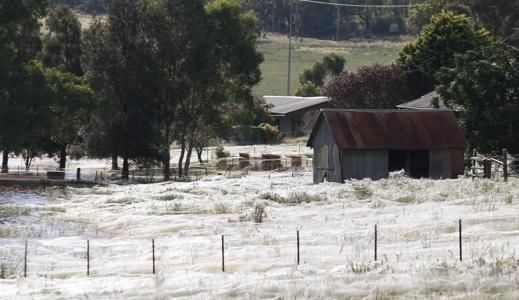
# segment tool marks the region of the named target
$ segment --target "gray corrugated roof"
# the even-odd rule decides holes
[[[433,101],[435,98],[439,98],[439,108],[443,109],[447,108],[444,103],[441,99],[440,95],[435,91],[432,92],[423,96],[418,99],[398,105],[397,108],[406,109],[439,109],[433,105]]]
[[[329,102],[331,100],[327,97],[307,97],[285,96],[264,96],[263,98],[268,105],[271,106],[270,113],[274,115],[281,115],[281,116],[301,110],[309,108],[318,105]]]

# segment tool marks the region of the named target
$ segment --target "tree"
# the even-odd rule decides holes
[[[322,93],[321,92],[320,88],[316,86],[313,82],[309,81],[302,83],[299,84],[295,93],[296,96],[303,97],[313,97],[318,96]]]
[[[497,0],[499,1],[491,0],[466,0],[470,5],[472,14],[477,23],[486,28],[495,36],[505,37],[510,35],[514,32],[515,28],[519,27],[519,0]]]
[[[2,172],[7,172],[9,152],[20,151],[23,143],[22,138],[26,133],[23,129],[20,119],[16,119],[16,116],[21,117],[21,113],[25,111],[22,100],[27,90],[20,87],[26,83],[25,77],[26,73],[25,64],[36,56],[40,50],[41,44],[39,37],[39,25],[38,21],[45,13],[46,2],[42,0],[28,0],[26,1],[0,1],[0,71],[0,108],[0,149],[3,153],[2,160]]]
[[[83,74],[80,60],[81,56],[81,25],[77,16],[68,6],[59,6],[50,12],[46,20],[49,31],[44,42],[45,46],[43,56],[43,61],[46,66],[59,68],[59,69],[79,76]]]
[[[470,7],[466,4],[466,0],[427,0],[421,5],[410,8],[408,19],[408,27],[411,32],[417,34],[421,32],[424,28],[426,26],[431,22],[431,18],[436,15],[441,13],[443,11],[449,11],[458,15],[464,14],[468,16],[471,14]]]
[[[191,153],[193,148],[197,142],[196,138],[197,130],[204,130],[209,123],[217,128],[224,122],[224,117],[228,112],[229,107],[238,103],[244,103],[250,107],[254,100],[251,90],[253,86],[259,82],[261,77],[259,66],[264,57],[256,50],[256,41],[257,37],[256,28],[257,20],[252,12],[242,12],[239,1],[233,0],[217,0],[209,3],[206,7],[209,25],[213,29],[212,46],[213,54],[208,56],[209,64],[204,65],[193,84],[191,97],[185,102],[181,102],[183,120],[189,119],[191,121],[180,123],[187,126],[190,135],[187,139],[187,146],[186,161],[184,167],[184,175],[188,173]]]
[[[88,119],[92,106],[91,95],[88,95],[89,83],[84,79],[69,75],[82,76],[83,72],[81,64],[81,25],[77,16],[68,6],[60,5],[50,12],[46,20],[46,24],[49,30],[44,40],[44,49],[42,55],[42,60],[45,66],[57,69],[49,72],[49,82],[55,91],[54,96],[54,124],[52,140],[56,145],[56,151],[60,159],[59,167],[63,170],[66,166],[67,147],[77,140],[78,131]]]
[[[305,96],[303,97],[319,96],[321,87],[325,84],[326,79],[337,76],[343,72],[346,63],[345,58],[339,55],[333,53],[323,57],[322,62],[316,62],[311,69],[305,69],[301,74],[299,80],[299,85],[296,92],[296,96]]]
[[[432,17],[430,25],[429,23],[418,36],[416,40],[404,46],[399,54],[398,63],[405,68],[409,70],[417,70],[423,73],[433,82],[435,74],[441,67],[451,67],[454,63],[454,57],[455,55],[479,48],[490,43],[489,32],[483,29],[476,30],[471,26],[469,18],[463,15],[456,15],[450,12],[442,11],[441,13]]]
[[[50,69],[46,72],[47,80],[47,84],[50,88],[51,94],[50,108],[52,113],[50,136],[51,141],[59,147],[60,155],[60,161],[59,165],[60,169],[64,169],[66,165],[67,146],[78,142],[79,133],[82,128],[87,125],[93,112],[95,107],[94,98],[94,94],[90,87],[88,80],[84,77],[76,76],[70,73],[59,71],[55,69]]]
[[[343,108],[366,109],[394,109],[396,105],[403,103],[412,99],[408,86],[406,74],[398,65],[383,65],[375,64],[370,66],[364,66],[355,72],[348,72],[336,77],[325,86],[323,88],[322,94],[333,99],[332,104],[336,107]]]
[[[472,148],[488,152],[505,148],[513,152],[519,151],[519,100],[519,50],[499,44],[493,44],[486,47],[458,55],[452,68],[443,68],[438,74],[438,79],[440,83],[438,90],[447,105],[460,107],[462,111],[462,123]]]
[[[112,153],[122,157],[123,163],[121,176],[124,180],[129,178],[129,159],[154,159],[158,157],[155,125],[154,106],[153,89],[155,88],[152,70],[154,63],[149,51],[150,47],[143,31],[143,18],[142,9],[143,1],[116,0],[111,3],[107,22],[98,21],[90,28],[85,40],[86,58],[88,69],[93,75],[94,86],[102,101],[99,107],[106,111],[98,111],[94,120],[105,119],[100,126],[100,131],[109,134],[97,136],[101,138],[105,137],[109,140],[90,144],[95,145],[105,144],[112,148]],[[91,124],[90,128],[96,128],[95,124]]]
[[[186,140],[189,133],[194,134],[200,113],[204,107],[210,105],[206,93],[211,82],[216,80],[217,69],[208,68],[213,65],[213,40],[211,35],[205,34],[209,28],[202,0],[193,1],[179,0],[170,1],[157,0],[145,2],[143,6],[143,19],[145,35],[152,41],[151,46],[152,72],[156,79],[155,92],[152,96],[155,100],[156,119],[160,132],[160,150],[165,180],[170,179],[170,148],[176,135],[182,147],[179,164],[179,176],[184,175],[182,171],[182,163],[186,147]]]

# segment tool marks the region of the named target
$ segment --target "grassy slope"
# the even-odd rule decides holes
[[[365,42],[338,42],[319,40],[306,38],[302,41],[293,41],[292,64],[291,91],[293,94],[297,87],[298,79],[299,75],[303,69],[311,67],[315,62],[320,60],[325,55],[334,52],[343,55],[346,59],[346,69],[350,71],[358,69],[361,66],[376,63],[380,63],[385,64],[393,62],[396,58],[398,52],[402,46],[402,42],[377,41]],[[261,67],[263,80],[254,88],[255,94],[260,96],[265,95],[285,95],[287,86],[288,56],[288,39],[283,36],[269,36],[259,40],[259,50],[264,54],[265,60]]]

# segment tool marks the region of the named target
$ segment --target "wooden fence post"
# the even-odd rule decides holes
[[[224,246],[224,235],[222,235],[221,238],[221,242],[222,258],[222,272],[225,272],[225,263]]]
[[[508,180],[508,154],[507,149],[503,149],[502,151],[503,157],[503,171],[504,181],[507,182]]]
[[[375,223],[374,230],[374,260],[377,261],[377,237],[378,239],[377,234],[378,234],[377,231],[377,226]]]
[[[463,256],[461,240],[461,219],[459,219],[459,223],[460,231],[459,229],[460,234],[460,238],[459,236],[460,242],[460,261],[463,261]]]
[[[156,272],[155,265],[155,246],[154,239],[152,239],[152,253],[153,269],[153,274],[157,273]]]
[[[91,275],[90,274],[90,253],[89,240],[87,240],[87,276]]]
[[[485,159],[483,160],[484,178],[489,179],[493,178],[492,177],[492,161],[489,159]]]
[[[299,230],[297,230],[297,265],[301,264],[300,263],[300,239]]]
[[[26,239],[25,244],[24,261],[24,278],[28,277],[27,276],[27,263],[28,247],[28,243]]]
[[[474,178],[477,173],[476,172],[476,160],[474,160],[476,159],[472,160],[472,175],[475,175],[472,178],[473,180]],[[477,154],[477,150],[475,149],[473,149],[472,158],[476,158]]]

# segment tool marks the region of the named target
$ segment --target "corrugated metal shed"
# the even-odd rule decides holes
[[[288,114],[313,107],[330,101],[329,97],[306,97],[284,96],[263,96],[264,100],[270,107],[270,114],[277,116],[284,116]]]
[[[314,138],[321,122],[326,121],[336,144],[342,149],[358,149],[419,150],[449,148],[467,148],[467,142],[453,112],[448,110],[356,110],[324,109],[323,108],[307,144],[311,147]]]

